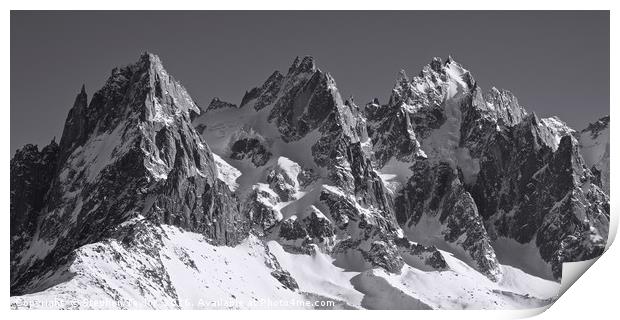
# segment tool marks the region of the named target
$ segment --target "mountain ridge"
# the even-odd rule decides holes
[[[609,219],[609,198],[603,189],[609,158],[597,148],[583,159],[580,152],[585,146],[601,146],[596,140],[610,123],[602,121],[599,129],[572,130],[557,118],[540,119],[522,108],[512,93],[494,88],[484,94],[468,71],[452,59],[435,58],[412,80],[402,71],[387,105],[375,100],[359,108],[352,99],[343,99],[329,73],[319,70],[313,57],[296,58],[285,75],[276,70],[260,85],[247,91],[238,106],[216,98],[202,111],[183,87],[166,72],[157,56],[145,52],[136,64],[114,70],[103,88],[89,101],[83,86],[68,116],[59,146],[48,148],[56,159],[43,161],[42,167],[57,167],[49,176],[49,191],[33,190],[36,199],[14,198],[14,190],[29,188],[11,180],[11,294],[43,292],[67,279],[55,272],[75,258],[80,247],[110,239],[127,239],[125,258],[134,257],[133,248],[144,248],[143,233],[118,234],[116,226],[143,224],[172,226],[204,235],[209,243],[234,247],[253,235],[280,254],[277,258],[268,256],[268,274],[293,293],[308,289],[309,283],[279,265],[278,260],[317,255],[333,260],[328,268],[364,274],[364,281],[420,270],[439,273],[478,272],[493,286],[504,285],[504,278],[513,276],[506,263],[542,278],[559,280],[562,262],[591,258],[603,253]],[[30,146],[21,153],[32,155],[30,163],[16,155],[11,162],[11,177],[20,172],[37,180],[41,155]],[[177,308],[182,285],[172,278],[154,281],[166,286]],[[511,259],[509,248],[533,246],[524,262]],[[435,306],[431,301],[412,292],[413,305]],[[148,249],[150,258],[157,259],[170,243]],[[35,203],[34,209],[14,209],[14,203]],[[371,305],[354,299],[345,303],[367,308]],[[173,274],[156,262],[157,273]],[[366,292],[363,285],[348,289],[341,289]],[[468,266],[464,269],[455,265],[454,258]],[[23,234],[14,238],[13,230],[20,230]],[[184,254],[178,256],[192,268]]]

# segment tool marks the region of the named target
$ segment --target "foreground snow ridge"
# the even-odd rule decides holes
[[[559,284],[528,275],[515,268],[504,266],[505,277],[501,282],[495,283],[446,252],[442,252],[450,266],[450,270],[427,272],[405,265],[399,274],[391,274],[377,268],[361,272],[347,271],[334,265],[331,257],[318,251],[310,255],[288,253],[275,241],[262,241],[252,235],[235,247],[212,245],[203,235],[185,231],[170,225],[156,226],[139,218],[124,224],[119,232],[135,228],[141,229],[128,238],[112,239],[87,245],[76,250],[74,260],[55,273],[47,276],[46,281],[55,285],[36,293],[11,297],[11,308],[18,309],[295,309],[464,309],[494,309],[534,307],[549,303],[558,292]],[[297,281],[298,288],[289,288],[273,275],[278,271],[288,273]]]

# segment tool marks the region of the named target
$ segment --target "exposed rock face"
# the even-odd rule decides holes
[[[426,246],[414,243],[404,238],[397,238],[395,242],[403,259],[407,260],[407,263],[416,267],[422,270],[448,270],[448,265],[444,258],[438,249],[433,246]]]
[[[297,57],[283,82],[283,87],[280,92],[280,97],[275,101],[268,118],[275,123],[284,141],[291,141],[298,140],[317,127],[335,108],[337,103],[335,93],[329,88],[334,88],[335,83],[329,74],[322,72],[316,68],[314,61],[311,57],[306,57],[301,60]]]
[[[230,156],[232,159],[241,160],[247,158],[251,159],[253,164],[258,167],[265,165],[269,161],[271,154],[264,145],[262,139],[246,137],[248,138],[241,138],[233,143],[231,147],[231,152]]]
[[[45,203],[45,198],[56,170],[58,154],[58,145],[54,140],[40,151],[37,146],[29,144],[16,152],[10,163],[10,187],[11,191],[10,224],[10,232],[11,280],[15,277],[18,270],[14,257],[27,248],[29,243],[37,231],[39,214]]]
[[[282,270],[276,270],[271,273],[274,278],[281,282],[284,286],[290,290],[294,291],[299,288],[298,284],[297,283],[293,277],[287,272]]]
[[[558,143],[548,137],[549,127],[534,115],[529,115],[521,123],[498,132],[488,134],[489,139],[482,143],[480,149],[472,152],[474,156],[480,158],[480,169],[476,183],[470,186],[470,190],[492,236],[513,239],[522,245],[534,241],[543,260],[551,265],[553,276],[557,278],[561,277],[561,262],[593,258],[602,252],[607,237],[609,216],[608,198],[600,189],[593,185],[593,175],[584,165],[575,140],[570,134],[564,136]],[[573,207],[563,202],[583,201],[588,209]],[[585,255],[574,255],[578,251]]]
[[[109,233],[110,229],[139,214],[153,221],[174,225],[205,234],[216,243],[234,243],[244,237],[245,219],[239,215],[233,196],[223,182],[216,178],[212,153],[191,125],[191,114],[201,112],[183,87],[164,70],[158,57],[145,53],[136,64],[114,70],[102,89],[95,93],[89,104],[84,89],[80,93],[68,116],[58,152],[58,163],[47,198],[41,209],[37,225],[43,226],[29,243],[42,249],[35,251],[23,251],[11,256],[16,276],[11,279],[12,289],[16,292],[27,289],[30,277],[65,257],[71,250],[84,244],[97,241]]]
[[[512,126],[521,122],[527,116],[527,112],[520,106],[516,97],[508,90],[500,90],[494,87],[490,91],[484,94],[484,101],[490,106],[494,112],[494,118],[497,122],[506,126]]]
[[[554,154],[546,170],[538,177],[546,188],[539,186],[540,192],[535,195],[543,198],[535,202],[542,203],[546,200],[542,191],[550,192],[547,196],[557,201],[544,218],[536,236],[536,241],[544,260],[552,262],[554,276],[561,277],[561,263],[591,259],[602,254],[606,245],[610,216],[608,196],[598,187],[592,183],[593,178],[579,154],[577,141],[571,136],[565,136],[561,141],[558,149]]]
[[[397,217],[402,225],[412,229],[408,235],[414,240],[425,244],[442,245],[432,240],[438,236],[444,241],[446,245],[455,247],[458,252],[465,251],[460,257],[491,278],[496,280],[500,278],[501,271],[482,219],[478,212],[476,204],[470,194],[466,191],[454,169],[448,163],[442,162],[431,168],[427,161],[418,161],[411,169],[415,172],[396,200],[396,207]],[[439,230],[443,229],[440,234],[432,233],[432,229]]]
[[[322,214],[316,207],[312,206],[302,214],[306,216],[302,219],[295,216],[282,220],[270,233],[272,238],[278,240],[286,250],[296,253],[312,254],[316,253],[317,248],[328,251],[333,247],[335,239],[335,234],[332,224],[329,219]]]
[[[216,97],[212,99],[212,100],[207,108],[207,111],[210,110],[225,108],[236,108],[238,107],[234,104],[224,101],[220,100],[220,99]]]
[[[310,214],[302,221],[308,234],[314,242],[318,243],[322,243],[328,241],[334,236],[334,231],[332,227],[331,222],[319,211],[314,207],[310,207]]]
[[[470,156],[468,149],[462,147],[464,125],[467,121],[466,107],[477,87],[469,72],[450,59],[445,64],[437,58],[424,68],[420,75],[409,80],[403,70],[393,90],[389,103],[383,106],[373,103],[366,108],[378,166],[389,173],[395,163],[404,168],[395,173],[401,176],[402,185],[395,197],[396,218],[408,236],[418,242],[442,246],[446,249],[456,250],[462,259],[492,279],[497,280],[501,278],[501,271],[482,219],[470,194],[465,187],[465,183],[475,179],[478,162]],[[497,101],[511,104],[511,108],[516,109],[516,99],[511,99],[509,94],[494,90],[491,94]],[[510,119],[517,118],[520,114],[513,116],[507,111],[500,116]],[[491,113],[489,117],[497,118],[499,113]],[[443,239],[443,243],[434,243],[437,238]]]
[[[250,218],[254,225],[258,226],[260,231],[265,231],[270,229],[276,225],[281,218],[280,213],[275,208],[276,205],[280,200],[277,194],[264,185],[258,185],[253,191],[246,204],[246,208],[244,210]]]
[[[283,76],[279,71],[275,71],[267,80],[261,87],[254,88],[245,94],[239,107],[243,107],[247,105],[251,105],[251,107],[258,111],[271,104],[276,99],[282,85]]]

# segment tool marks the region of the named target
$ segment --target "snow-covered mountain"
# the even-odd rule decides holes
[[[43,150],[41,162],[56,162],[46,165],[56,168],[31,177],[12,181],[12,202],[15,206],[12,216],[37,215],[26,220],[36,220],[23,231],[17,225],[11,239],[11,274],[12,292],[18,293],[36,290],[40,287],[34,279],[52,270],[77,248],[106,238],[111,229],[139,214],[159,223],[172,224],[207,235],[217,243],[230,245],[247,237],[242,231],[244,221],[226,185],[218,179],[213,157],[207,146],[191,125],[190,115],[200,111],[183,87],[164,70],[157,56],[145,53],[137,63],[123,68],[116,68],[101,90],[95,93],[89,103],[84,89],[79,93],[67,119],[59,146],[50,145]],[[30,180],[49,182],[48,190],[36,192],[35,206],[23,206],[17,197],[21,197],[20,188],[29,191]],[[10,168],[28,165],[15,157]],[[36,213],[30,209],[41,208]]]
[[[524,308],[549,304],[558,294],[562,262],[589,259],[601,254],[607,239],[609,216],[609,138],[603,139],[609,116],[578,133],[556,118],[541,119],[525,110],[510,92],[494,88],[484,93],[468,70],[450,58],[445,62],[436,58],[411,80],[403,70],[386,104],[375,100],[363,106],[341,96],[331,75],[319,69],[312,57],[296,58],[286,73],[274,72],[265,82],[246,92],[238,106],[216,98],[202,111],[184,88],[166,72],[157,56],[145,52],[136,64],[114,69],[106,84],[89,99],[83,87],[65,123],[62,139],[40,150],[30,144],[17,152],[11,162],[11,308],[343,308],[397,309]],[[606,143],[606,155],[598,149]]]
[[[418,76],[409,81],[402,72],[387,105],[370,104],[367,109],[379,171],[397,176],[404,185],[395,198],[397,218],[408,236],[421,242],[432,242],[438,237],[444,237],[440,241],[465,250],[464,258],[473,259],[479,269],[492,277],[499,276],[496,257],[501,261],[548,279],[561,278],[561,262],[587,259],[602,254],[607,239],[609,216],[608,196],[595,183],[595,177],[585,164],[572,130],[557,118],[541,119],[525,111],[511,92],[494,88],[485,93],[476,83],[470,72],[450,58],[444,63],[435,58]]]

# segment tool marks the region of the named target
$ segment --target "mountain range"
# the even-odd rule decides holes
[[[144,52],[136,63],[114,69],[104,85],[89,98],[82,86],[67,117],[61,138],[40,149],[31,144],[17,150],[11,161],[10,255],[11,261],[11,308],[77,309],[104,308],[218,308],[461,309],[466,308],[509,309],[545,306],[557,298],[563,263],[591,259],[603,253],[609,230],[609,115],[578,131],[556,117],[542,118],[522,107],[512,92],[495,88],[486,91],[479,87],[471,73],[453,59],[434,59],[414,78],[401,71],[387,102],[377,100],[361,105],[340,95],[333,76],[319,69],[313,57],[297,57],[286,72],[275,71],[263,83],[245,92],[239,105],[215,98],[206,106],[200,106],[164,68],[158,56]]]

